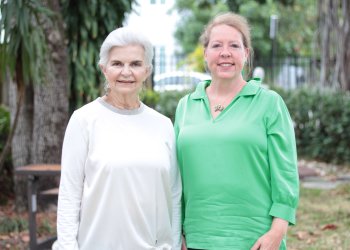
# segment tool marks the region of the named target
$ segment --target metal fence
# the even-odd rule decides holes
[[[311,58],[305,57],[283,57],[285,58],[266,59],[255,60],[253,63],[253,69],[262,68],[264,71],[264,82],[270,84],[278,85],[284,88],[291,89],[302,86],[307,84],[312,85],[316,84],[319,79],[319,64],[317,60]]]
[[[160,51],[158,52],[160,53],[155,53],[154,61],[153,64],[154,70],[154,74],[156,75],[169,72],[178,71],[190,71],[190,69],[185,63],[185,58],[187,58],[183,55],[173,55],[165,54],[164,52]]]

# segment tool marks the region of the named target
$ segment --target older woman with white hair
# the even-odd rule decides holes
[[[141,102],[139,96],[143,83],[152,71],[153,48],[148,39],[140,33],[126,27],[116,29],[109,34],[101,46],[99,65],[106,79],[106,94],[77,110],[72,115],[66,130],[62,153],[62,169],[59,193],[57,219],[58,249],[80,249],[84,250],[107,249],[180,249],[181,245],[181,181],[177,165],[173,127],[170,120]]]

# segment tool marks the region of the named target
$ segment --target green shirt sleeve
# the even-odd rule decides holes
[[[297,164],[297,158],[295,138],[292,120],[285,104],[281,97],[277,95],[275,106],[271,115],[268,120],[267,126],[268,157],[270,166],[271,180],[272,202],[272,206],[269,214],[274,217],[278,217],[286,220],[291,224],[295,224],[296,220],[295,216],[298,203],[299,191],[299,182]]]

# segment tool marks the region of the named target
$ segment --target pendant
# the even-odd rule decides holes
[[[215,105],[214,108],[214,112],[221,112],[224,108],[225,107],[220,104],[217,105]]]

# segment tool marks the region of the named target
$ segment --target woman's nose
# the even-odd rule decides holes
[[[222,57],[226,57],[224,58],[229,57],[231,56],[231,51],[230,53],[229,49],[224,47],[220,53],[221,58]]]
[[[223,50],[222,52],[221,50],[220,56],[223,57],[231,57],[231,53],[227,50]]]
[[[131,74],[131,70],[129,66],[127,65],[126,65],[122,68],[121,73],[121,74],[126,75],[130,75]]]

